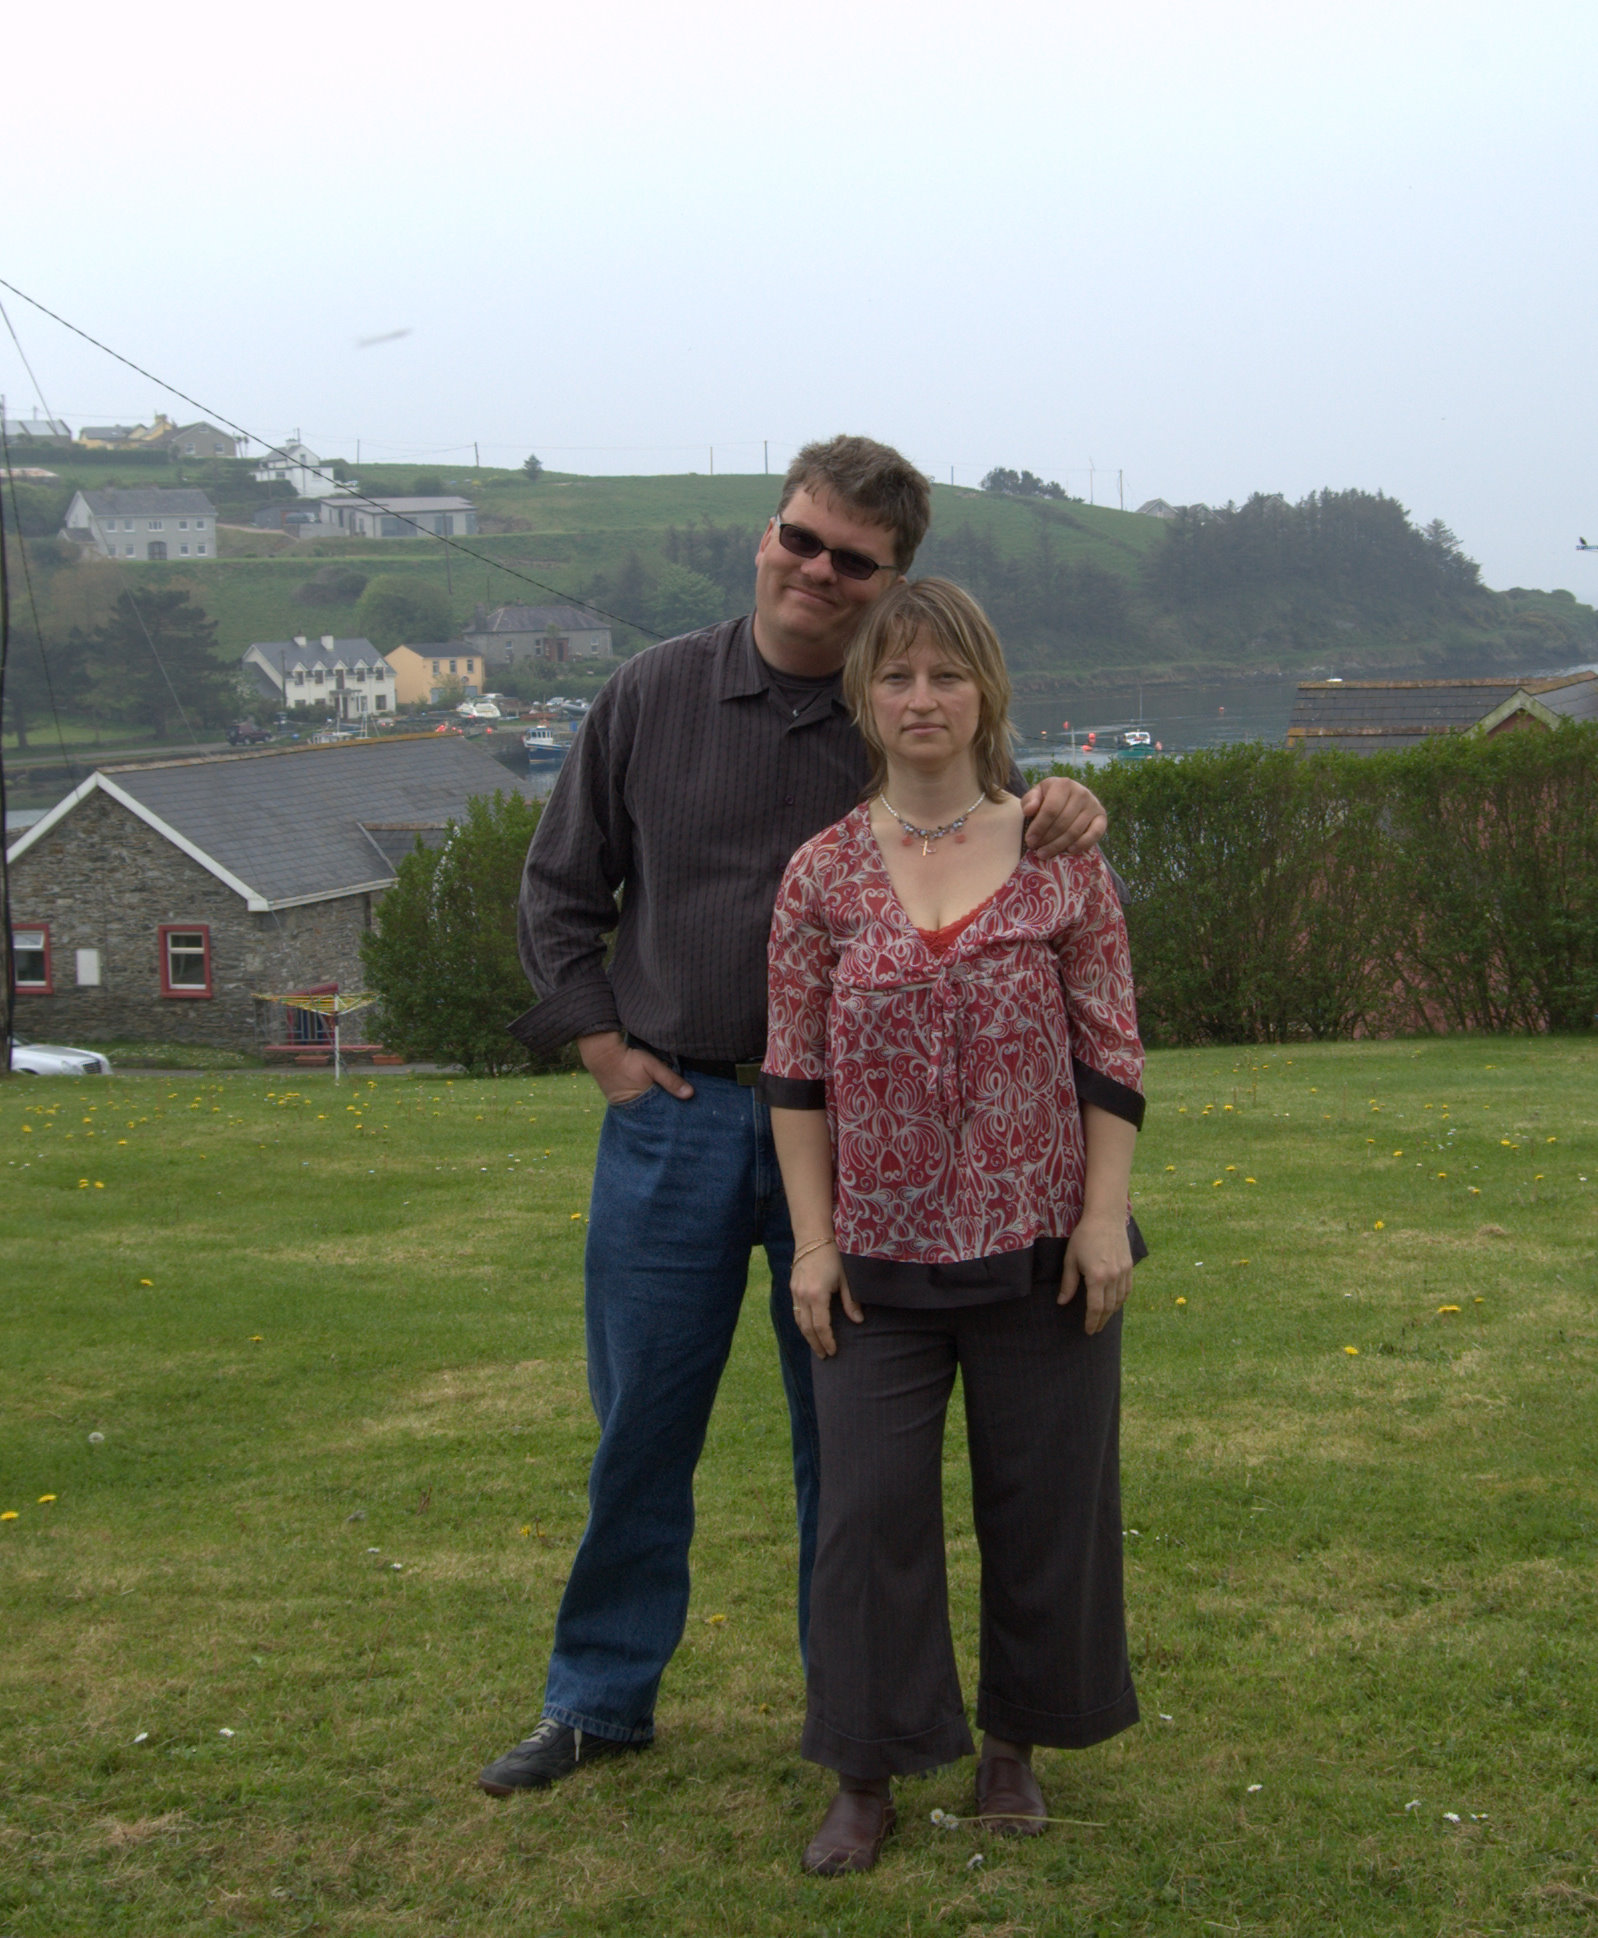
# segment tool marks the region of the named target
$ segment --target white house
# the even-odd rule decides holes
[[[216,513],[205,492],[196,489],[110,488],[76,492],[64,516],[63,535],[81,544],[91,545],[103,556],[136,561],[188,559],[208,561],[216,557]]]
[[[272,449],[251,475],[256,481],[267,483],[287,481],[298,496],[304,498],[323,498],[339,492],[340,486],[333,476],[331,470],[308,446],[297,440],[290,440]]]
[[[346,495],[322,497],[318,507],[320,528],[353,536],[388,538],[413,538],[426,535],[463,536],[477,532],[475,506],[461,497],[358,498]]]
[[[392,715],[396,708],[394,672],[379,651],[364,637],[342,638],[326,634],[314,642],[301,635],[288,640],[252,644],[241,657],[245,676],[252,677],[263,697],[283,711],[310,709],[333,712],[340,721],[357,721],[368,715]]]

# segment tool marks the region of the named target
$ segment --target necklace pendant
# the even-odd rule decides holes
[[[908,847],[912,845],[913,838],[911,834],[907,832],[902,836],[901,845]]]
[[[966,838],[963,832],[957,832],[954,837],[956,845],[964,845]]]
[[[930,853],[931,837],[924,837],[922,844],[922,853],[924,857]]]

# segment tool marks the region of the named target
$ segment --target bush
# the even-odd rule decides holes
[[[402,644],[441,642],[450,636],[454,626],[446,592],[423,578],[386,573],[370,580],[359,600],[355,617],[359,632],[384,652]]]
[[[412,495],[419,497],[439,497],[445,494],[444,480],[440,474],[426,473],[416,475],[412,487]]]
[[[1127,910],[1142,1029],[1150,1045],[1275,1041],[1452,1028],[1545,1030],[1590,1028],[1598,1010],[1598,725],[1571,724],[1550,732],[1440,738],[1403,753],[1313,755],[1249,746],[1113,767],[1094,777],[1111,819],[1108,846],[1134,897]]]
[[[408,1056],[460,1064],[469,1072],[496,1075],[529,1067],[529,1053],[505,1029],[533,1000],[516,948],[517,901],[524,858],[540,813],[541,804],[498,792],[469,801],[464,822],[451,824],[444,846],[429,850],[420,844],[400,863],[395,884],[378,905],[375,929],[362,940],[367,986],[379,999],[376,1027],[384,1044]]]
[[[360,599],[368,584],[368,575],[353,566],[331,563],[319,568],[315,574],[296,589],[293,596],[297,602],[312,606],[352,603]]]

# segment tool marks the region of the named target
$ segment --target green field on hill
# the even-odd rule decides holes
[[[1114,508],[934,484],[932,524],[915,569],[957,578],[989,606],[1023,690],[1139,679],[1220,677],[1245,671],[1304,672],[1333,660],[1344,673],[1422,666],[1463,674],[1568,664],[1598,651],[1598,615],[1565,592],[1486,592],[1442,526],[1420,533],[1379,493],[1324,493],[1311,509],[1266,499],[1203,517],[1179,566],[1173,526]],[[356,602],[306,604],[298,595],[312,575],[336,557],[364,572],[420,579],[444,593],[457,630],[483,605],[588,600],[630,624],[613,628],[621,652],[750,608],[755,544],[775,502],[780,480],[765,475],[600,477],[392,465],[360,467],[360,489],[381,497],[441,491],[472,499],[482,528],[451,551],[435,540],[296,539],[247,525],[268,490],[251,482],[248,464],[188,467],[59,459],[58,497],[74,486],[196,483],[211,492],[223,518],[219,559],[202,568],[178,562],[39,572],[46,631],[63,632],[121,585],[186,586],[217,623],[220,650],[231,661],[253,642],[358,630]]]
[[[582,1521],[594,1427],[584,1389],[580,1262],[598,1099],[582,1076],[477,1082],[418,1076],[158,1075],[1,1083],[0,1526],[8,1636],[0,1671],[6,1778],[0,1809],[0,1930],[42,1938],[395,1933],[914,1938],[976,1933],[1578,1938],[1598,1909],[1592,1826],[1598,1743],[1598,1049],[1590,1039],[1456,1039],[1153,1054],[1133,1194],[1152,1246],[1127,1313],[1123,1439],[1128,1608],[1143,1722],[1098,1750],[1040,1756],[1051,1832],[1019,1846],[930,1818],[969,1809],[969,1763],[901,1785],[901,1829],[868,1879],[805,1880],[797,1864],[829,1786],[795,1751],[804,1695],[791,1632],[794,1549],[786,1422],[758,1269],[699,1474],[693,1609],[662,1693],[656,1746],[534,1796],[492,1804],[471,1778],[534,1721],[555,1607]],[[977,1567],[958,1408],[945,1472],[957,1643],[972,1690]]]

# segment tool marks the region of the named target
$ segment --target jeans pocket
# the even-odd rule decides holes
[[[635,1097],[621,1102],[609,1102],[607,1106],[609,1111],[624,1114],[636,1113],[653,1098],[663,1097],[667,1094],[659,1084],[653,1083]]]

